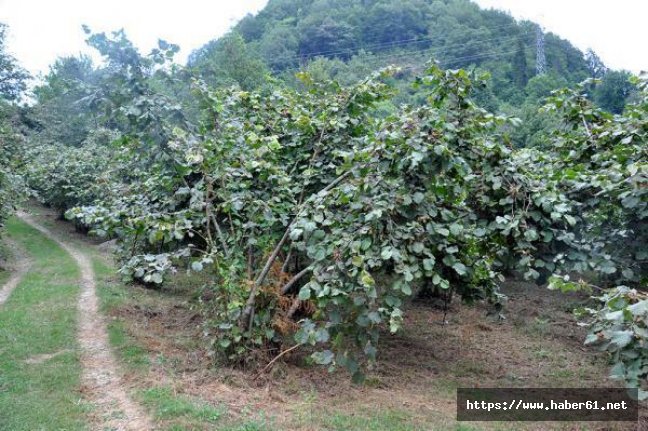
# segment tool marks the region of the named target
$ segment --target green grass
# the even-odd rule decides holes
[[[417,427],[411,424],[411,419],[410,414],[401,411],[391,410],[378,411],[369,416],[361,414],[359,415],[353,415],[337,413],[325,416],[320,419],[322,423],[322,429],[331,430],[350,430],[383,431],[411,431],[427,429],[429,428]]]
[[[410,412],[396,409],[359,409],[352,413],[330,412],[326,414],[319,413],[314,419],[318,425],[318,429],[325,431],[424,431],[432,430],[457,431],[475,431],[479,429],[466,424],[458,424],[441,415],[429,414],[421,420],[425,423],[419,423]]]
[[[141,392],[141,398],[144,404],[153,410],[156,418],[165,420],[172,419],[182,419],[184,423],[194,421],[199,424],[204,422],[213,423],[218,422],[224,414],[224,410],[212,406],[186,396],[175,394],[173,390],[169,387],[152,387]]]
[[[76,430],[85,429],[84,410],[88,407],[80,401],[80,368],[76,338],[76,307],[79,288],[77,283],[79,272],[75,262],[53,242],[19,220],[10,219],[7,224],[7,231],[32,257],[34,261],[32,268],[24,277],[5,304],[0,307],[0,429],[16,431],[25,430]],[[27,360],[50,354],[57,356],[36,363],[28,363]]]
[[[129,336],[124,326],[124,322],[119,319],[112,319],[108,321],[107,328],[111,346],[118,356],[121,362],[132,371],[140,370],[145,372],[150,364],[150,360],[146,350],[136,344],[134,338]],[[115,275],[115,270],[103,260],[95,256],[92,261],[97,283],[97,293],[100,300],[100,311],[104,314],[109,314],[109,311],[125,304],[129,297],[127,288],[121,284],[114,281]]]
[[[167,385],[139,389],[135,395],[136,399],[150,412],[160,429],[171,431],[181,431],[211,429],[226,431],[265,431],[270,429],[264,421],[234,420],[227,415],[227,410],[223,407],[216,407],[198,398],[176,393]],[[156,297],[174,293],[153,291],[142,293],[134,290],[120,281],[116,275],[116,269],[96,252],[80,245],[81,249],[93,256],[93,267],[97,281],[97,293],[100,300],[100,309],[103,314],[109,315],[120,308],[135,304],[144,304],[156,300]],[[108,327],[110,343],[121,363],[131,371],[143,375],[149,371],[152,362],[147,351],[138,344],[137,340],[128,333],[125,322],[120,316],[109,320]]]
[[[8,271],[0,269],[0,286],[1,286],[9,279],[10,275],[10,274]]]
[[[0,230],[0,264],[4,264],[6,262],[11,261],[13,256],[11,251],[2,241],[2,237],[4,234],[4,232]],[[10,278],[10,272],[0,266],[0,287]]]

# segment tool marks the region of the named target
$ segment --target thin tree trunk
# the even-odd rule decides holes
[[[309,272],[312,271],[312,267],[307,267],[294,276],[294,277],[283,286],[281,290],[281,294],[284,295],[289,292],[289,291],[295,284],[298,281],[305,275]]]
[[[284,234],[279,242],[275,247],[269,258],[267,260],[262,270],[252,286],[248,299],[240,317],[239,326],[241,329],[245,329],[248,325],[248,323],[254,309],[256,297],[259,288],[265,280],[273,264],[287,240],[288,240],[291,229],[303,207],[302,205],[294,219],[289,224],[286,229]],[[335,187],[351,175],[351,171],[346,171],[317,193],[318,194],[327,192]],[[316,194],[314,194],[309,197],[315,196]]]

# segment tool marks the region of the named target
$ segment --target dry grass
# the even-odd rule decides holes
[[[503,289],[509,298],[503,321],[488,315],[489,308],[483,305],[467,306],[454,302],[447,317],[448,323],[442,326],[443,312],[425,303],[412,303],[407,312],[402,333],[394,336],[385,333],[381,341],[377,366],[370,371],[365,386],[354,386],[345,372],[328,373],[325,369],[305,365],[303,352],[290,355],[273,367],[270,373],[254,381],[254,372],[215,365],[202,336],[202,318],[195,306],[199,295],[197,288],[203,280],[180,275],[169,287],[159,291],[123,285],[112,276],[104,276],[102,300],[106,311],[128,339],[127,343],[141,350],[149,366],[131,371],[132,384],[141,388],[167,387],[177,394],[224,409],[230,428],[197,421],[171,429],[241,429],[235,425],[252,419],[256,425],[247,429],[312,430],[346,429],[379,430],[560,429],[571,430],[636,429],[620,424],[532,423],[456,423],[455,388],[463,387],[611,387],[615,384],[607,379],[608,367],[604,356],[583,347],[584,329],[577,326],[570,310],[587,298],[577,295],[565,295],[523,282],[509,282]],[[50,225],[69,230],[70,225],[50,219]],[[160,421],[161,426],[170,426],[171,422]]]

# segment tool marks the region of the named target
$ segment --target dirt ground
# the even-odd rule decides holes
[[[570,310],[587,300],[586,296],[575,294],[566,295],[521,281],[506,282],[502,290],[508,297],[503,320],[492,314],[487,305],[468,306],[454,301],[443,324],[444,312],[425,302],[413,302],[406,313],[403,332],[396,335],[384,334],[379,347],[378,365],[369,372],[365,386],[351,384],[348,374],[341,372],[328,373],[325,369],[306,365],[299,354],[288,357],[274,366],[270,372],[254,380],[254,372],[215,365],[202,336],[202,318],[196,307],[195,280],[187,281],[180,277],[159,292],[133,285],[128,287],[128,296],[108,310],[109,318],[123,323],[124,329],[136,345],[142,347],[150,359],[150,368],[144,373],[133,372],[129,377],[143,387],[164,384],[178,392],[225,408],[231,418],[260,415],[270,419],[274,429],[299,430],[350,429],[334,427],[329,420],[331,416],[369,418],[377,412],[392,412],[408,425],[398,429],[430,429],[471,430],[475,429],[594,430],[639,429],[634,425],[595,423],[456,423],[456,387],[616,387],[615,382],[607,380],[608,367],[605,356],[582,346],[586,330],[578,325]],[[70,224],[54,220],[53,215],[43,211],[42,216],[80,241],[87,241],[83,235],[75,234]],[[386,428],[363,428],[359,426],[352,429],[390,429]],[[121,283],[114,279],[115,289]]]

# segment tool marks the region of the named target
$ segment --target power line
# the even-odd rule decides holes
[[[333,56],[337,54],[350,54],[355,51],[356,53],[363,50],[366,51],[370,51],[374,48],[385,48],[378,51],[380,51],[406,44],[416,44],[426,42],[435,42],[445,40],[441,37],[427,37],[423,38],[413,38],[367,45],[362,45],[357,48],[350,48],[326,51],[312,52],[304,55],[299,54],[283,57],[280,59],[285,61],[298,59],[305,60],[320,56]],[[518,24],[507,24],[484,29],[488,31],[505,28],[518,28]],[[519,35],[515,35],[518,37],[528,33],[525,31]],[[500,36],[491,39],[496,39],[502,36]]]
[[[459,64],[466,61],[482,58],[496,58],[514,54],[516,50],[504,52],[492,51],[485,53],[478,54],[456,58],[451,61],[441,62],[440,64],[445,67],[456,64]],[[411,70],[415,69],[420,66],[410,66],[402,69],[406,70]]]
[[[515,22],[507,24],[502,24],[497,26],[489,27],[473,27],[465,26],[472,30],[479,30],[492,31],[504,28],[518,28],[523,27],[519,24]],[[378,41],[384,38],[381,36],[376,35],[370,39],[362,38],[358,43],[361,49],[368,46],[372,45],[374,43],[370,43],[369,45],[363,45],[363,43]],[[426,36],[428,37],[417,38],[419,37],[410,39],[411,40],[419,40],[436,39],[437,37]],[[400,40],[391,41],[381,42],[377,44],[386,43],[399,42]],[[310,55],[311,53],[307,54]]]
[[[474,40],[469,43],[458,43],[442,46],[444,47],[435,47],[420,49],[414,49],[409,51],[378,55],[371,53],[373,59],[378,59],[390,57],[400,57],[405,55],[414,54],[418,52],[425,52],[429,51],[430,53],[441,54],[449,50],[461,47],[472,47],[482,43],[495,41],[499,44],[515,40],[519,40],[521,36],[515,35],[517,36],[512,36],[492,38],[478,40]],[[296,66],[296,67],[280,69],[278,68],[271,70],[276,73],[284,71],[299,70],[303,67],[301,66]],[[525,36],[529,34],[526,32]]]
[[[373,62],[378,62],[381,60],[389,59],[396,60],[396,59],[412,55],[425,55],[434,56],[447,53],[449,51],[458,47],[474,47],[481,43],[492,41],[497,41],[498,45],[508,41],[519,40],[520,36],[514,36],[503,37],[485,39],[473,41],[470,43],[460,43],[448,45],[441,47],[437,47],[421,49],[416,49],[408,51],[379,55],[372,55],[370,60]],[[272,70],[273,73],[288,72],[301,70],[303,66],[298,66],[293,68],[275,69]],[[473,57],[474,55],[465,57]]]
[[[436,55],[445,54],[449,51],[453,50],[457,47],[470,47],[470,44],[456,44],[438,48],[432,48],[421,50],[414,50],[389,54],[382,56],[374,56],[378,59],[383,59],[388,58],[396,60],[396,59],[419,53],[419,55],[427,54],[430,55]],[[510,38],[494,39],[490,40],[498,40],[499,43],[503,43],[509,41],[518,39],[518,37],[508,37]],[[483,40],[481,41],[477,41],[471,46],[477,46],[478,43],[487,41],[489,40]],[[475,56],[471,55],[467,57]]]

